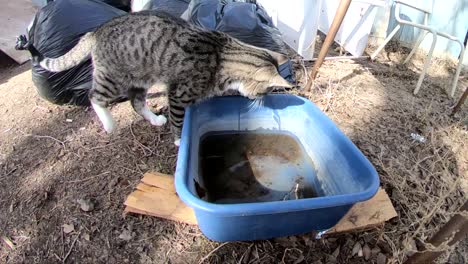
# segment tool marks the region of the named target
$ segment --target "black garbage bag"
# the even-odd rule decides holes
[[[201,27],[213,30],[224,32],[246,43],[259,47],[264,48],[281,53],[286,54],[286,48],[279,30],[274,26],[272,21],[265,10],[262,6],[251,1],[227,0],[193,0],[189,8],[189,21]]]
[[[274,26],[272,21],[263,7],[255,1],[237,0],[192,0],[189,6],[188,13],[188,21],[204,28],[224,32],[248,44],[259,47],[264,48],[283,54],[287,54],[287,50],[279,30]],[[280,72],[281,76],[290,82],[295,82],[292,69],[292,64],[290,61],[280,66]]]
[[[133,0],[100,0],[98,1],[103,2],[112,6],[128,12],[130,11],[131,1]],[[41,7],[42,7],[55,0],[33,0],[33,3],[38,6]]]
[[[32,79],[40,96],[49,101],[56,104],[89,105],[88,92],[91,88],[92,82],[92,65],[90,59],[68,70],[56,73],[47,71],[40,66],[38,58],[39,54],[45,57],[55,58],[65,54],[75,46],[81,37],[88,32],[93,31],[102,24],[114,17],[125,14],[125,12],[97,0],[58,0],[49,3],[38,12],[35,17],[31,27],[28,32],[28,36],[29,40],[26,41],[24,35],[16,47],[21,48],[29,49],[32,55]]]
[[[130,10],[131,4],[131,0],[100,0],[98,1],[106,3],[112,6],[127,12],[131,11]]]
[[[132,3],[132,11],[153,10],[163,11],[175,17],[180,17],[188,8],[190,0],[133,0]]]

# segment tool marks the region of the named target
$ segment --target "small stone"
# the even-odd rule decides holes
[[[377,246],[375,247],[371,250],[372,255],[376,255],[381,252],[381,249]]]
[[[131,240],[133,236],[132,237],[132,232],[126,229],[124,230],[123,230],[119,236],[119,238],[126,241],[130,241]]]
[[[78,199],[77,202],[80,206],[81,210],[85,211],[86,212],[92,211],[94,209],[94,205],[92,201],[89,199]]]
[[[66,119],[66,122],[71,123],[74,121],[71,119]]]
[[[384,254],[380,253],[379,253],[377,257],[377,264],[386,264],[386,256]]]
[[[358,242],[356,242],[352,250],[352,256],[355,256],[362,248],[360,243]]]
[[[365,260],[369,260],[369,259],[371,255],[371,250],[370,248],[366,243],[362,249]]]
[[[65,224],[61,227],[63,228],[63,232],[66,234],[68,234],[74,231],[74,225],[72,224]]]
[[[362,257],[363,256],[363,252],[362,248],[360,249],[359,249],[358,253],[358,257]]]
[[[90,235],[86,233],[85,235],[84,233],[84,239],[88,241],[90,241]]]

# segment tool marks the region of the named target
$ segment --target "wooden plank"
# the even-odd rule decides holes
[[[166,190],[158,188],[155,188],[150,192],[138,190],[134,191],[127,199],[124,203],[127,207],[126,211],[132,211],[143,212],[147,214],[171,220],[173,220],[190,224],[197,224],[194,211],[182,202],[177,195]]]
[[[125,211],[135,213],[150,215],[189,224],[197,224],[196,218],[193,209],[184,204],[179,198],[175,192],[172,176],[159,173],[146,173],[144,177],[144,182],[139,184],[136,189],[127,199],[125,203],[126,207]],[[350,231],[365,229],[380,225],[392,218],[398,216],[385,190],[380,187],[375,196],[367,201],[355,204],[337,225],[328,231],[327,234]]]
[[[197,225],[197,223],[195,215],[188,217],[189,216],[180,217],[180,215],[177,215],[177,217],[170,218],[162,217],[162,216],[151,212],[147,212],[142,210],[137,209],[128,206],[124,209],[125,213],[133,213],[137,214],[153,216],[156,217],[170,220],[182,223],[193,225]],[[191,210],[191,208],[187,207],[187,208]],[[193,210],[192,212],[189,213],[193,213]]]
[[[326,234],[350,231],[352,230],[365,229],[377,226],[397,216],[397,214],[386,192],[380,187],[378,191],[374,197],[366,201],[355,204],[345,216],[339,221],[337,225],[328,231]]]
[[[160,188],[148,185],[144,183],[139,183],[136,187],[136,189],[144,192],[156,192],[162,189]],[[170,191],[169,193],[171,193]]]
[[[142,182],[148,185],[161,188],[169,191],[173,193],[177,193],[176,192],[174,184],[174,177],[171,175],[164,174],[157,172],[148,172],[144,174],[142,181]]]

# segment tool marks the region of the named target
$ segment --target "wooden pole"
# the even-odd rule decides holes
[[[309,82],[305,85],[305,90],[308,91],[311,89],[312,83],[315,78],[317,74],[318,70],[323,62],[328,51],[332,44],[339,29],[344,18],[351,3],[351,0],[341,0],[334,18],[324,42],[319,54],[318,58],[313,67],[312,71],[309,76]]]
[[[452,246],[462,239],[468,235],[468,219],[465,214],[468,214],[468,201],[460,208],[460,212],[452,217],[428,242],[429,243],[436,247],[440,246],[443,242],[448,242],[448,246]],[[444,252],[442,251],[426,251],[424,252],[416,253],[409,258],[404,264],[431,263]]]
[[[465,90],[463,94],[454,108],[453,107],[452,115],[459,111],[459,110],[464,103],[468,95],[468,87],[466,88],[465,89]]]

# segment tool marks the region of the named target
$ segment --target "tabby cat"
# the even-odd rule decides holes
[[[280,76],[277,68],[286,58],[280,54],[245,44],[221,32],[207,31],[161,12],[151,11],[144,11],[115,18],[104,24],[94,32],[85,34],[75,47],[59,58],[45,58],[40,61],[41,67],[54,72],[66,70],[86,60],[91,56],[94,69],[92,88],[88,94],[93,108],[102,123],[105,130],[109,133],[115,129],[115,124],[107,106],[119,98],[128,97],[135,111],[153,125],[162,126],[168,120],[162,115],[157,115],[151,112],[146,103],[147,90],[154,85],[162,85],[168,94],[170,120],[175,138],[175,144],[179,146],[181,129],[186,106],[206,98],[219,95],[228,90],[235,90],[245,97],[254,98],[267,93],[275,86],[290,87],[289,83]]]

